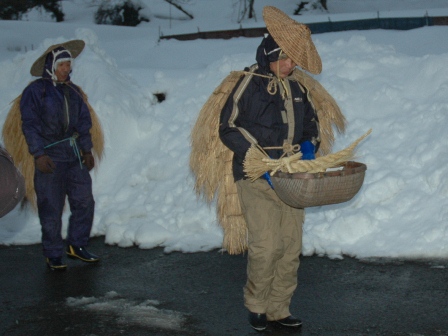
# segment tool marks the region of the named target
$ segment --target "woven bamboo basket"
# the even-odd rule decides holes
[[[337,170],[328,171],[321,173],[289,173],[277,172],[271,178],[274,189],[281,200],[287,204],[295,208],[303,208],[341,203],[348,201],[356,195],[362,186],[367,168],[365,164],[353,161],[349,161],[343,165],[339,166]]]

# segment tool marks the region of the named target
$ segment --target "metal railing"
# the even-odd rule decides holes
[[[422,17],[376,18],[369,19],[342,21],[333,21],[314,23],[307,24],[313,34],[332,32],[336,32],[352,30],[390,29],[397,30],[408,30],[428,26],[448,25],[448,17],[431,17],[426,15]],[[261,28],[243,28],[232,30],[208,31],[187,34],[169,35],[160,35],[158,39],[196,40],[194,39],[229,39],[235,37],[262,37],[267,31],[265,27]]]

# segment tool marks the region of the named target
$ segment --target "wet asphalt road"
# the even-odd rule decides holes
[[[104,238],[91,239],[89,250],[100,255],[102,259],[100,263],[92,265],[69,259],[67,272],[53,273],[45,267],[40,245],[0,247],[0,300],[0,335],[41,336],[71,335],[75,336],[152,335],[170,336],[211,335],[221,336],[236,335],[415,335],[448,335],[448,260],[417,261],[381,260],[362,261],[349,258],[338,260],[316,257],[303,257],[299,273],[299,285],[291,306],[292,312],[303,320],[303,328],[292,330],[271,325],[262,333],[252,330],[247,321],[247,313],[243,305],[242,288],[245,282],[246,256],[233,256],[217,251],[190,254],[178,253],[164,254],[162,249],[121,248],[104,244]]]

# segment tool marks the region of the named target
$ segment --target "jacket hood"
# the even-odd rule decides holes
[[[68,61],[73,62],[73,58],[70,52],[66,49],[62,47],[58,47],[53,50],[47,54],[44,65],[42,77],[50,79],[57,81],[56,74],[55,76],[55,71],[59,62]],[[70,81],[70,76],[68,76],[67,81]]]
[[[256,56],[256,60],[260,68],[264,69],[266,72],[270,72],[269,64],[278,60],[281,50],[277,43],[274,40],[270,34],[266,34],[261,43],[257,49]]]

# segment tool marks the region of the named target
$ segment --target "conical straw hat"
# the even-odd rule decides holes
[[[84,49],[85,43],[83,40],[72,40],[66,42],[50,46],[33,64],[30,70],[31,75],[39,77],[43,74],[44,67],[47,54],[58,47],[62,47],[68,50],[71,54],[73,58],[76,58],[82,51]]]
[[[314,74],[319,74],[322,70],[322,64],[321,59],[311,38],[311,31],[306,25],[296,22],[283,12],[275,7],[271,6],[266,6],[263,10],[263,16],[267,29],[284,53],[303,69]]]

